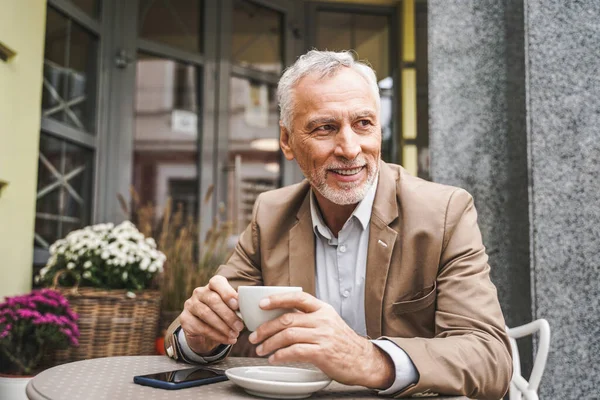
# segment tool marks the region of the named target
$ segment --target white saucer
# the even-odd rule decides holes
[[[225,371],[226,375],[231,381],[240,386],[248,393],[256,396],[263,397],[281,399],[299,399],[308,397],[313,393],[326,387],[330,384],[331,379],[321,372],[312,370],[288,367],[268,366],[253,366],[251,367],[241,367],[231,368]]]

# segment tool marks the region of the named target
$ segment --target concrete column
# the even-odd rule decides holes
[[[543,398],[599,398],[598,377],[600,373],[600,105],[600,2],[593,0],[570,1],[556,0],[527,0],[525,4],[527,87],[527,117],[528,121],[530,196],[532,297],[534,309],[534,318],[542,317],[548,319],[553,330],[552,350],[542,390]]]
[[[429,76],[431,169],[433,180],[465,188],[473,195],[479,214],[479,222],[490,259],[492,278],[498,289],[502,307],[509,325],[518,325],[531,321],[528,196],[527,185],[527,149],[525,120],[523,10],[521,2],[488,0],[475,1],[453,0],[433,0],[428,3],[429,17]]]
[[[541,389],[541,398],[586,398],[599,389],[592,382],[600,373],[600,307],[598,274],[600,270],[600,136],[600,3],[593,0],[574,2],[558,0],[429,0],[429,68],[431,165],[433,180],[463,187],[474,195],[483,235],[490,257],[493,278],[509,325],[516,325],[538,318],[548,318],[552,329],[551,352]],[[531,363],[530,350],[522,347],[527,365]]]

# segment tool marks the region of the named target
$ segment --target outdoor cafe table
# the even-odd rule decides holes
[[[54,367],[44,371],[33,378],[28,385],[26,391],[28,398],[32,400],[68,400],[124,399],[163,400],[175,399],[182,400],[191,399],[196,400],[209,399],[213,400],[226,399],[257,399],[257,397],[249,395],[241,388],[229,381],[225,381],[208,385],[178,390],[165,390],[133,384],[133,376],[185,368],[190,368],[188,364],[178,363],[164,356],[131,356],[129,357],[117,357],[101,358],[75,362]],[[334,381],[327,388],[312,395],[309,399],[383,399],[376,392],[362,387],[342,385]],[[267,360],[260,358],[235,358],[231,357],[214,366],[223,369],[242,366],[268,365]],[[438,399],[453,400],[465,400],[467,397],[438,397]],[[288,364],[295,367],[315,368],[309,364]]]

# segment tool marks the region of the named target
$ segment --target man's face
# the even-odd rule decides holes
[[[294,91],[295,101],[290,133],[282,126],[280,142],[284,154],[288,160],[296,159],[300,168],[314,189],[331,202],[341,205],[356,204],[362,200],[373,183],[378,171],[381,148],[381,129],[379,121],[379,109],[373,92],[366,81],[360,74],[349,68],[343,68],[332,76],[321,79],[310,75],[301,79]]]

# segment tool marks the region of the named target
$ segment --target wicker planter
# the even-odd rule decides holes
[[[79,346],[63,350],[56,351],[52,358],[54,364],[59,364],[86,359],[112,356],[149,355],[155,354],[155,342],[160,314],[160,296],[159,291],[149,290],[137,293],[135,298],[127,298],[125,290],[104,290],[89,288],[80,288],[75,292],[70,288],[57,288],[67,298],[72,308],[79,316],[78,324],[80,331]]]

